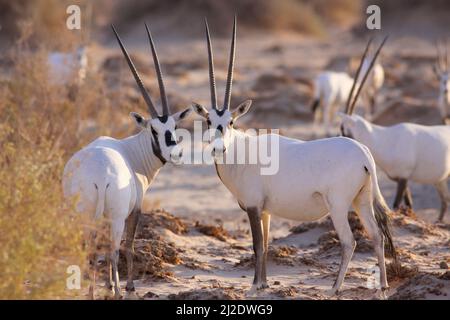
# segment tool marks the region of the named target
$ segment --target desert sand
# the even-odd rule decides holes
[[[141,222],[136,248],[137,269],[136,286],[138,295],[145,299],[253,299],[245,295],[253,279],[252,246],[247,217],[217,177],[214,165],[202,165],[168,166],[162,169],[147,194],[144,208],[147,212]],[[364,47],[365,40],[352,38],[340,32],[328,40],[321,41],[288,34],[275,37],[257,36],[239,38],[232,105],[249,98],[254,100],[252,110],[237,123],[242,128],[278,128],[283,135],[306,140],[320,138],[323,134],[312,129],[309,107],[312,92],[311,79],[323,68],[345,69],[359,57]],[[435,224],[440,204],[437,194],[433,187],[411,183],[415,212],[396,212],[392,214],[392,226],[403,269],[400,275],[389,272],[390,288],[388,299],[450,299],[450,213],[445,219],[445,223]],[[269,288],[258,293],[256,298],[269,299],[327,299],[326,292],[331,286],[337,273],[340,260],[340,246],[328,217],[316,223],[304,224],[275,217],[272,220],[268,270]],[[430,124],[439,122],[436,104],[437,84],[432,75],[433,49],[426,41],[399,36],[390,40],[381,57],[386,73],[386,80],[373,122],[386,125],[406,121]],[[208,105],[209,97],[205,43],[201,39],[178,42],[162,38],[157,40],[170,99],[178,107],[183,107],[195,101]],[[370,243],[354,215],[351,221],[358,244],[347,274],[342,291],[335,299],[377,299],[376,280],[376,260]],[[228,47],[228,39],[214,39],[219,96],[223,95]],[[393,201],[396,185],[378,169],[381,190],[390,205]],[[131,51],[143,61],[148,60],[148,49],[139,43]],[[98,55],[105,58],[118,55],[115,45],[113,41]],[[135,96],[134,83],[130,79],[121,84]],[[155,79],[150,72],[144,74],[146,82],[155,85]],[[141,31],[132,32],[132,39],[145,34]],[[125,274],[125,264],[122,259],[121,272]]]

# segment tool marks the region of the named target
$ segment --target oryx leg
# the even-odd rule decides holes
[[[397,190],[393,206],[393,207],[396,211],[399,207],[405,195],[405,194],[407,187],[407,180],[405,179],[398,179],[397,182]]]
[[[412,195],[409,187],[406,187],[405,193],[404,196],[404,202],[407,207],[412,209],[413,205]]]
[[[334,97],[330,94],[329,94],[324,97],[323,102],[323,127],[324,125],[326,135],[330,135],[331,129],[332,114],[333,112]]]
[[[368,234],[369,238],[372,240],[380,271],[380,279],[379,279],[382,292],[383,292],[389,288],[387,280],[385,260],[384,247],[384,238],[378,226],[375,216],[373,204],[370,190],[363,189],[353,203],[353,206],[359,217]]]
[[[262,216],[263,232],[263,240],[264,252],[263,256],[262,277],[262,286],[263,288],[267,288],[269,287],[267,283],[267,274],[266,269],[268,250],[269,237],[270,225],[270,214],[266,212],[263,212]]]
[[[348,221],[348,213],[349,205],[345,205],[337,201],[330,201],[329,205],[331,218],[341,244],[342,252],[341,262],[337,278],[329,294],[334,296],[339,290],[343,282],[348,266],[353,254],[356,244],[355,240]]]
[[[436,184],[436,188],[439,194],[439,196],[441,200],[441,207],[439,216],[437,222],[442,222],[448,206],[448,202],[450,201],[450,196],[447,184],[447,180],[444,180]]]
[[[372,94],[370,94],[368,99],[369,101],[369,116],[372,117],[373,117],[375,113],[376,99],[376,94],[374,93]]]
[[[89,291],[88,295],[90,299],[94,300],[95,298],[96,280],[96,275],[98,267],[97,260],[97,235],[96,231],[92,231],[89,236],[89,242],[88,249],[90,254],[90,258],[89,260],[91,263],[88,274],[90,283],[89,287]]]
[[[125,222],[121,220],[113,221],[111,228],[111,244],[110,257],[112,268],[112,276],[114,285],[114,289],[115,299],[121,299],[121,291],[118,271],[118,267],[119,251],[122,237],[124,229]]]
[[[110,249],[111,245],[109,236],[111,232],[108,228],[110,228],[111,224],[110,221],[110,217],[108,217],[109,223],[102,224],[105,226],[102,230],[102,250],[105,254],[106,273],[105,276],[105,289],[107,290],[106,294],[109,295],[114,292],[113,288],[112,273],[112,269],[110,255]]]
[[[110,256],[109,251],[107,251],[105,255],[106,268],[105,287],[108,291],[113,292],[114,292],[113,286],[112,273],[112,268]]]
[[[251,207],[247,209],[247,213],[249,218],[252,235],[253,241],[253,246],[255,257],[255,272],[254,276],[253,285],[250,291],[252,293],[258,290],[263,288],[262,276],[263,264],[263,254],[264,256],[263,247],[263,235],[261,219],[261,211],[255,207]]]
[[[141,212],[140,210],[134,210],[127,219],[126,224],[126,241],[125,248],[126,252],[127,268],[127,279],[126,290],[128,294],[135,291],[133,279],[134,273],[133,267],[134,249],[134,243],[135,235]]]
[[[323,123],[323,119],[324,111],[323,113],[324,108],[323,101],[319,99],[318,102],[318,103],[313,112],[313,132],[316,136],[317,135],[319,126],[322,121]]]
[[[334,100],[327,98],[324,104],[323,113],[323,125],[325,128],[325,133],[327,136],[331,136],[331,130],[333,119]]]

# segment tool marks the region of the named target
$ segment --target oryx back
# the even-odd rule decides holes
[[[69,161],[64,170],[63,184],[65,197],[72,199],[76,202],[76,210],[81,213],[97,219],[102,215],[125,219],[134,207],[136,199],[136,186],[133,173],[128,163],[121,153],[117,150],[110,147],[101,146],[101,141],[96,140],[95,142],[76,153]],[[97,208],[104,202],[104,212],[98,212]],[[111,144],[112,140],[107,142]]]

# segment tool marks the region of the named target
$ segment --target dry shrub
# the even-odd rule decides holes
[[[418,274],[419,271],[417,266],[409,266],[403,265],[399,262],[393,262],[386,265],[386,271],[388,279],[389,282],[398,280],[407,279],[411,278]]]
[[[69,265],[79,265],[83,271],[87,260],[82,244],[82,224],[80,218],[72,214],[71,206],[63,201],[61,186],[61,179],[63,168],[69,156],[94,137],[102,133],[118,134],[120,129],[109,124],[118,121],[118,114],[111,111],[114,106],[101,81],[101,75],[89,75],[85,84],[77,87],[74,83],[60,84],[51,83],[47,70],[47,60],[48,52],[42,46],[34,47],[30,40],[34,38],[34,30],[31,24],[24,24],[21,36],[14,47],[7,54],[11,63],[7,71],[2,69],[0,81],[0,194],[0,243],[3,251],[0,257],[0,299],[56,298],[73,297],[81,292],[75,290],[70,292],[65,289],[67,275],[66,270]],[[83,122],[89,119],[95,119],[97,123],[92,131],[83,129]],[[106,125],[111,130],[105,131]]]
[[[356,22],[356,20],[360,18],[363,11],[363,1],[347,0],[335,0],[331,1],[323,0],[317,0],[313,2],[316,13],[321,16],[326,22],[342,26],[348,26]]]
[[[204,225],[198,222],[196,222],[195,227],[199,232],[205,235],[213,237],[221,241],[226,242],[228,237],[230,237],[228,232],[221,226]]]
[[[144,20],[151,16],[153,21],[158,18],[167,26],[181,30],[187,30],[193,32],[192,28],[198,25],[198,32],[202,27],[200,22],[204,16],[215,18],[209,21],[214,31],[228,36],[230,24],[236,12],[238,16],[240,24],[248,29],[283,30],[289,30],[317,36],[324,36],[328,25],[348,26],[362,15],[361,1],[357,0],[316,1],[300,0],[239,0],[219,1],[197,0],[193,1],[183,0],[175,0],[168,2],[154,0],[150,1],[116,1],[117,5],[115,20],[124,25],[140,20]]]
[[[69,295],[65,290],[67,274],[66,270],[69,265],[83,266],[85,257],[82,247],[82,234],[77,219],[70,216],[70,208],[62,202],[60,178],[64,163],[63,139],[65,126],[71,125],[58,120],[54,113],[50,111],[50,105],[61,103],[49,88],[43,75],[45,71],[42,65],[43,52],[32,53],[21,51],[15,51],[15,70],[10,80],[4,80],[0,94],[0,187],[0,243],[3,251],[0,257],[0,299],[49,298],[60,298]],[[61,108],[68,107],[61,104]]]
[[[166,211],[162,209],[156,209],[148,213],[143,213],[140,219],[139,226],[137,232],[136,238],[148,239],[154,237],[155,232],[157,228],[161,228],[169,230],[174,233],[178,235],[185,234],[188,232],[188,226],[179,218],[174,216]]]
[[[135,253],[133,257],[134,265],[133,272],[134,270],[134,278],[139,279],[144,277],[157,278],[163,279],[172,277],[173,275],[165,266],[166,263],[176,265],[180,264],[182,261],[178,254],[178,252],[174,245],[163,240],[155,239],[137,239],[135,242]],[[118,269],[121,277],[126,277],[127,273],[126,254],[125,249],[120,250]]]

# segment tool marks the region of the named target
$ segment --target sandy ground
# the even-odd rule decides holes
[[[161,249],[157,260],[164,273],[149,271],[144,259],[136,283],[138,295],[145,298],[169,298],[206,299],[211,298],[244,299],[253,279],[251,236],[246,215],[220,181],[212,165],[189,165],[177,167],[169,165],[161,170],[147,196],[146,208],[159,207],[170,213],[154,212],[164,223],[155,226],[151,237]],[[251,97],[255,101],[251,113],[240,121],[242,127],[279,128],[283,135],[309,140],[321,134],[313,132],[309,107],[311,91],[310,82],[315,74],[327,66],[341,70],[363,51],[364,41],[356,41],[347,34],[335,34],[327,41],[318,41],[290,35],[271,36],[256,35],[249,38],[239,39],[233,99],[233,105]],[[446,266],[450,261],[450,212],[446,218],[446,224],[434,225],[440,203],[433,186],[411,184],[417,218],[395,213],[393,220],[395,240],[399,248],[401,261],[406,268],[401,278],[391,275],[389,297],[393,299],[419,299],[423,298],[450,299],[450,276]],[[257,298],[324,299],[335,278],[340,260],[340,248],[328,220],[292,231],[298,222],[272,217],[268,271],[270,288],[258,293]],[[435,105],[437,86],[432,74],[433,48],[427,42],[417,38],[403,37],[390,40],[380,60],[386,67],[386,82],[374,121],[385,125],[406,120],[430,124],[438,121]],[[171,100],[179,107],[187,105],[193,100],[208,105],[209,97],[205,44],[203,40],[165,40],[156,38]],[[377,296],[373,288],[376,260],[366,240],[362,237],[349,268],[339,299],[371,299]],[[228,40],[214,39],[219,97],[223,95],[228,49]],[[138,34],[128,38],[133,53],[147,63],[151,59],[145,42],[137,42]],[[396,185],[378,171],[382,193],[391,205]],[[112,41],[110,49],[102,49],[99,60],[119,54]],[[154,87],[156,82],[151,70],[143,74],[147,84]],[[139,239],[137,254],[145,257],[146,239]],[[174,221],[184,226],[182,231],[166,226]],[[134,87],[130,77],[125,84],[130,88]],[[149,220],[144,219],[140,226],[145,228]],[[172,255],[166,258],[167,249]]]

